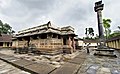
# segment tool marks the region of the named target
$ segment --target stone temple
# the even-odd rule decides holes
[[[75,51],[76,50],[75,45],[76,47],[76,43],[74,38],[77,36],[74,32],[74,28],[70,26],[59,28],[54,27],[51,23],[50,21],[46,24],[45,24],[38,26],[26,29],[18,32],[18,34],[16,34],[13,38],[13,43],[12,47],[16,48],[14,49],[23,50],[21,49],[26,50],[23,48],[27,48],[29,50],[30,48],[34,48],[37,52],[38,51],[42,53],[46,53],[53,54],[60,52],[64,52],[71,53]]]

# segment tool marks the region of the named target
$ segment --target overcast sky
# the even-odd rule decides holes
[[[85,28],[87,28],[92,27],[95,31],[95,33],[98,33],[97,17],[95,12],[94,11],[94,3],[99,0],[0,0],[0,20],[2,20],[5,24],[5,22],[10,24],[16,32],[21,30],[36,26],[47,23],[49,21],[51,21],[52,24],[59,27],[67,26],[69,25],[75,28],[75,33],[81,37],[85,36]],[[103,0],[104,5],[105,4],[104,9],[102,12],[103,14],[103,18],[109,18],[112,20],[111,27],[112,30],[116,30],[118,25],[120,25],[120,0]]]

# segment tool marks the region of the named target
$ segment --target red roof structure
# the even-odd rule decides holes
[[[12,35],[2,34],[1,34],[0,38],[0,42],[12,42]]]

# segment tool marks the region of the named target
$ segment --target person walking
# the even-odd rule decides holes
[[[90,53],[89,48],[90,42],[88,45],[87,43],[86,50],[87,48],[87,53]]]

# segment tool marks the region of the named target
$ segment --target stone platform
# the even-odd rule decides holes
[[[61,67],[57,68],[54,67],[49,64],[40,62],[41,63],[39,63],[32,61],[23,59],[25,58],[19,59],[21,58],[16,58],[16,57],[3,54],[0,54],[0,60],[2,60],[10,64],[11,64],[16,67],[25,71],[29,72],[33,74],[77,74],[79,69],[80,69],[81,66],[84,61],[85,61],[86,57],[87,54],[84,52],[80,52],[80,54],[71,60],[66,61],[65,64],[64,63]]]
[[[114,49],[110,49],[106,48],[107,49],[96,49],[94,55],[101,56],[102,56],[115,57],[117,57],[114,53],[115,50]]]
[[[91,49],[90,54],[85,54],[87,53],[83,51],[78,53],[80,54],[78,55],[74,58],[70,60],[68,60],[61,66],[57,68],[54,67],[49,64],[41,62],[39,63],[33,62],[35,61],[25,60],[23,57],[22,59],[11,56],[6,55],[4,54],[0,54],[0,59],[10,64],[11,64],[17,68],[21,69],[28,72],[32,74],[120,74],[120,52],[115,51],[115,53],[117,56],[117,58],[110,57],[100,56],[94,56],[94,50],[92,51]]]

